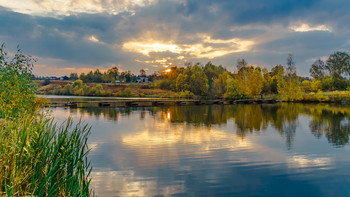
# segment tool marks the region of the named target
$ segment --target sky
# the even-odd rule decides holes
[[[15,52],[17,46],[26,54],[32,55],[37,61],[34,67],[34,74],[40,76],[57,76],[68,75],[73,72],[82,73],[97,69],[104,71],[114,66],[118,67],[123,72],[129,70],[138,75],[140,69],[145,69],[148,75],[171,66],[183,67],[186,62],[199,63],[203,65],[210,61],[216,65],[221,65],[233,72],[236,68],[237,60],[243,58],[251,65],[256,65],[270,69],[277,64],[285,65],[288,54],[293,54],[298,75],[309,76],[309,68],[316,59],[320,58],[325,60],[328,56],[336,51],[350,52],[350,1],[346,0],[219,0],[212,1],[208,0],[55,0],[0,0],[0,43],[5,43],[6,51]]]

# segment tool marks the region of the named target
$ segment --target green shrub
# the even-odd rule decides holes
[[[33,65],[32,63],[33,61],[31,57],[23,55],[19,49],[16,55],[12,59],[8,57],[6,52],[4,50],[4,44],[0,48],[0,109],[0,118],[4,118],[4,116],[8,115],[13,116],[17,116],[23,113],[31,113],[37,109],[35,94],[36,92],[36,87],[31,78],[31,73]],[[11,59],[9,62],[8,59]]]
[[[121,94],[118,95],[124,97],[128,97],[132,96],[132,93],[130,88],[127,88],[123,90]]]

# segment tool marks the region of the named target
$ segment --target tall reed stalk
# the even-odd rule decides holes
[[[74,126],[70,117],[62,126],[57,126],[52,119],[48,119],[42,113],[36,117],[33,116],[2,120],[0,124],[0,186],[2,193],[8,196],[20,196],[24,195],[45,196],[89,196],[90,192],[89,187],[90,180],[87,178],[91,172],[91,168],[86,156],[88,152],[87,141],[90,132],[90,128],[80,122]]]

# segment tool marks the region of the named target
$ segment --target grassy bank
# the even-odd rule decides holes
[[[164,98],[171,97],[176,97],[176,93],[169,90],[165,90],[153,87],[151,84],[139,84],[135,83],[125,84],[99,83],[85,83],[73,81],[51,81],[50,84],[43,85],[43,81],[37,81],[39,87],[37,93],[45,95],[65,95],[88,96],[105,96],[128,97],[160,97]]]
[[[0,49],[0,195],[13,196],[91,196],[91,191],[89,187],[90,181],[89,175],[91,170],[87,157],[88,152],[87,141],[90,131],[89,127],[81,123],[74,125],[71,119],[67,119],[63,125],[57,125],[48,112],[43,111],[41,107],[45,102],[36,98],[36,87],[31,78],[32,61],[31,57],[23,55],[19,52],[13,57],[8,57],[2,46]]]
[[[304,102],[324,102],[333,103],[350,102],[350,91],[335,91],[325,92],[319,91],[317,92],[305,93],[301,99],[297,101]]]

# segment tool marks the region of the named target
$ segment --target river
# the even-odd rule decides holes
[[[89,143],[90,152],[88,157],[93,167],[92,176],[92,187],[97,196],[294,196],[350,196],[350,147],[349,143],[350,129],[350,106],[346,105],[280,103],[261,105],[215,105],[193,106],[171,106],[140,108],[52,108],[52,114],[59,122],[71,115],[76,121],[80,118],[92,127]]]

